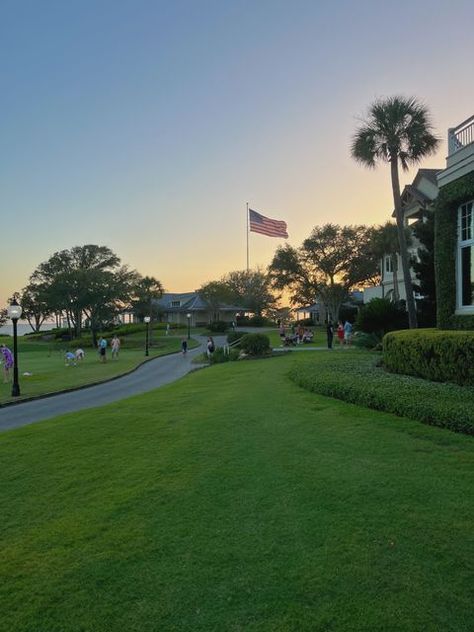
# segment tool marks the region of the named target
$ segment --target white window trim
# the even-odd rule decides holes
[[[461,252],[463,247],[470,246],[474,246],[474,225],[471,235],[471,239],[462,241],[461,239],[462,235],[462,207],[467,204],[472,203],[473,207],[472,212],[474,215],[474,200],[468,200],[459,205],[457,212],[457,229],[456,252],[456,306],[455,315],[463,315],[474,314],[474,305],[466,306],[462,306],[462,263]]]

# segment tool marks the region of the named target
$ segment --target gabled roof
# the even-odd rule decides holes
[[[419,169],[417,173],[413,182],[414,185],[415,181],[416,179],[417,181],[418,176],[423,177],[430,181],[437,186],[437,174],[442,170],[441,168],[433,169],[426,169],[422,168],[424,169]]]
[[[197,292],[187,292],[185,293],[164,293],[160,299],[156,299],[154,302],[158,307],[165,311],[181,311],[185,312],[202,311],[213,309],[207,301]],[[241,306],[236,306],[223,304],[218,307],[219,311],[232,311],[236,312],[241,311],[250,311],[249,309]],[[179,307],[172,305],[179,301]]]

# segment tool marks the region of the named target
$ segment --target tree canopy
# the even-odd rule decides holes
[[[399,240],[404,282],[406,291],[410,327],[417,327],[416,310],[410,271],[410,264],[404,230],[404,222],[399,179],[399,163],[405,172],[410,166],[415,165],[425,157],[435,152],[440,141],[433,133],[433,128],[427,108],[412,97],[394,96],[384,99],[378,100],[370,106],[367,118],[358,128],[352,139],[351,152],[354,159],[366,167],[375,168],[378,162],[386,162],[390,164],[392,189]]]
[[[341,305],[347,297],[349,291],[374,278],[378,273],[378,259],[371,250],[371,229],[363,225],[345,226],[327,224],[321,227],[315,227],[309,236],[298,249],[287,244],[278,248],[269,267],[269,273],[275,288],[279,290],[286,290],[290,292],[290,300],[293,305],[306,305],[314,303],[318,298],[326,307],[332,319],[336,320]]]

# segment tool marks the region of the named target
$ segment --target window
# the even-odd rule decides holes
[[[473,311],[474,307],[474,200],[461,205],[459,209],[459,228],[458,251],[458,280],[457,285],[458,309],[466,311]]]
[[[178,308],[180,307],[180,302],[179,300],[177,301],[172,301],[171,303],[171,307]]]
[[[385,258],[385,272],[389,273],[393,273],[392,257],[390,255],[386,255]]]

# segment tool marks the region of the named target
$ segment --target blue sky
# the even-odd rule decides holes
[[[444,141],[447,129],[474,113],[474,86],[472,80],[474,4],[470,2],[405,1],[397,2],[237,1],[52,1],[36,2],[0,2],[0,75],[2,83],[0,106],[0,204],[3,262],[0,278],[0,306],[14,289],[22,288],[34,267],[55,251],[84,243],[108,244],[129,266],[158,277],[169,291],[185,291],[245,265],[245,202],[270,217],[287,220],[291,244],[298,245],[317,223],[383,223],[391,212],[389,170],[365,171],[349,159],[350,136],[370,102],[378,97],[398,93],[417,96],[429,105],[438,132]],[[251,234],[251,264],[268,265],[279,241]],[[446,147],[443,142],[439,153],[423,165],[444,167]]]

